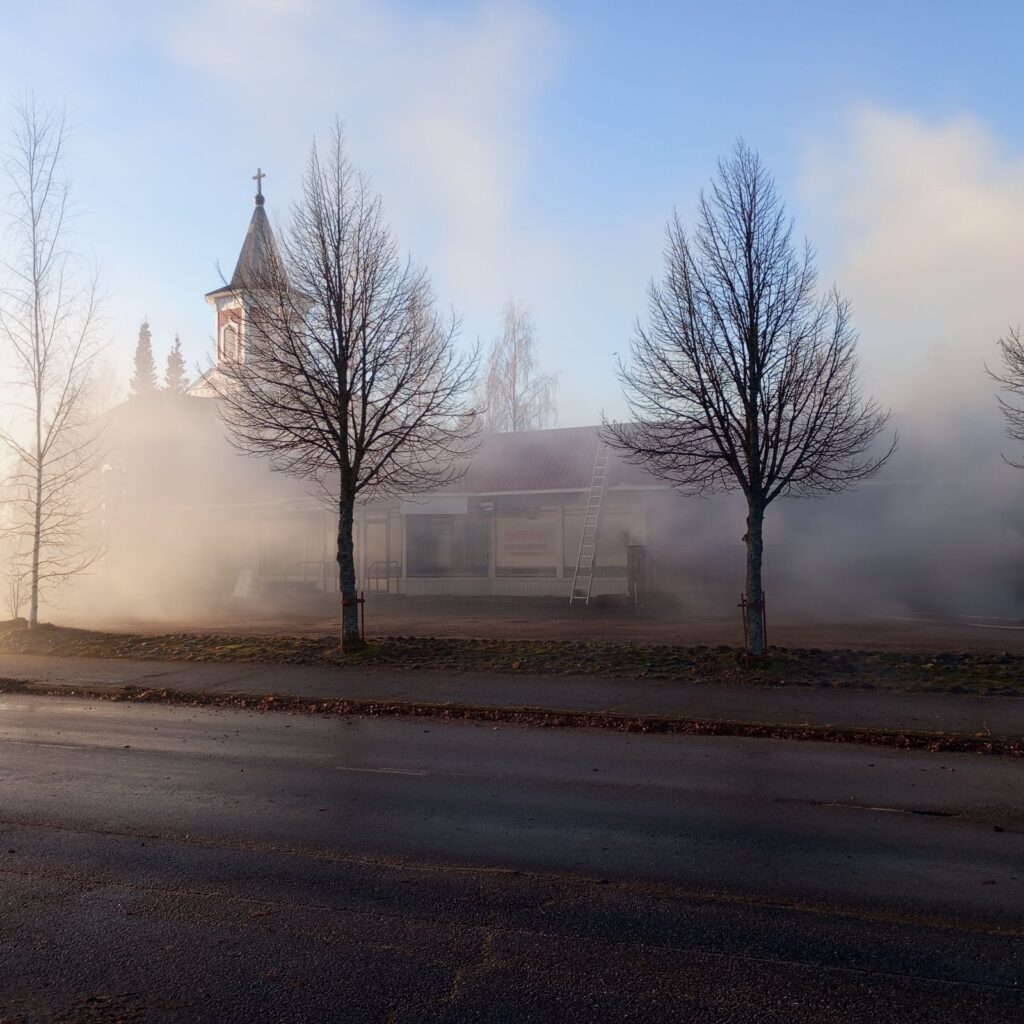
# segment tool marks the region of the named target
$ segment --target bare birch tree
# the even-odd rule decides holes
[[[819,298],[812,251],[806,243],[799,249],[774,184],[755,153],[740,142],[729,159],[721,161],[709,194],[701,193],[693,236],[689,236],[676,215],[667,227],[665,278],[650,285],[648,322],[637,324],[629,365],[620,363],[619,373],[633,422],[605,424],[606,439],[627,458],[690,494],[740,489],[747,503],[745,598],[750,608],[750,651],[760,656],[765,650],[762,617],[763,523],[767,507],[780,495],[815,495],[842,491],[877,472],[895,449],[896,439],[879,454],[872,451],[890,416],[872,400],[858,397],[856,341],[847,303],[834,289]]]
[[[1000,385],[1000,389],[1007,397],[997,394],[997,400],[1005,419],[1007,436],[1014,441],[1024,441],[1024,338],[1019,327],[1011,328],[1006,337],[999,339],[998,344],[1003,366],[1002,371],[998,373],[986,367],[989,376]],[[1014,461],[1003,455],[1004,460],[1016,468],[1024,469],[1024,463]]]
[[[557,419],[555,401],[557,378],[552,374],[538,374],[536,364],[534,326],[529,312],[521,303],[509,298],[503,311],[501,334],[496,337],[489,353],[487,370],[480,396],[484,429],[494,432],[513,432],[546,428],[554,425]]]
[[[347,159],[340,127],[335,127],[325,160],[314,146],[280,251],[264,252],[256,265],[242,268],[246,325],[241,355],[221,365],[220,378],[213,378],[231,440],[240,451],[268,459],[272,469],[315,480],[337,516],[337,557],[342,604],[342,647],[357,646],[359,633],[353,533],[355,501],[373,496],[411,494],[440,487],[460,476],[475,442],[476,414],[466,401],[473,384],[477,353],[460,354],[456,346],[458,319],[438,313],[426,272],[401,255],[382,213],[381,201]]]
[[[90,399],[91,376],[100,347],[97,336],[97,288],[82,261],[70,248],[69,185],[63,169],[68,126],[62,112],[39,106],[31,99],[17,106],[5,167],[12,189],[2,268],[6,272],[0,297],[0,360],[10,367],[9,394],[0,423],[0,444],[11,464],[4,495],[9,553],[7,572],[11,594],[26,595],[29,626],[38,625],[40,595],[88,568],[99,552],[82,539],[88,513],[87,480],[97,468],[101,452]]]

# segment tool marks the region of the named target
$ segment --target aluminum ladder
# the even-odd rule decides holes
[[[609,456],[607,444],[602,442],[598,447],[593,469],[579,551],[570,594],[570,605],[578,601],[589,604],[595,572],[597,552],[605,505]]]

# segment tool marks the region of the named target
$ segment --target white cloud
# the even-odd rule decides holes
[[[1024,160],[1007,153],[988,127],[967,116],[932,125],[913,115],[863,108],[846,122],[842,136],[816,145],[808,156],[804,195],[817,231],[829,240],[829,275],[854,302],[856,321],[862,330],[865,370],[872,384],[896,405],[935,409],[951,402],[956,409],[980,402],[991,412],[991,387],[984,375],[983,362],[994,357],[996,340],[1008,325],[1024,318],[1021,270],[1024,265]]]

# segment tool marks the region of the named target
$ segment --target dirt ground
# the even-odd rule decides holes
[[[565,601],[429,597],[382,597],[368,599],[365,614],[367,636],[404,636],[457,638],[554,640],[742,647],[743,638],[739,610],[732,619],[687,619],[667,609],[656,612],[625,607],[569,606]],[[818,622],[769,616],[768,631],[770,645],[802,649],[931,652],[945,651],[1024,654],[1024,621],[979,618],[870,617],[857,621]],[[53,615],[59,624],[134,633],[160,634],[170,632],[266,636],[327,636],[336,630],[336,618],[323,609],[286,614],[227,609],[191,616],[174,615],[161,619],[87,619],[81,616]]]

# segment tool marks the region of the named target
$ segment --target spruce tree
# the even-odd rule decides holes
[[[134,361],[134,373],[130,383],[130,397],[140,397],[154,394],[158,389],[156,369],[152,349],[150,328],[147,320],[144,320],[140,326]]]
[[[175,335],[174,344],[168,354],[165,375],[165,385],[168,392],[179,394],[187,394],[189,382],[185,372],[186,366],[181,348],[180,337]]]

